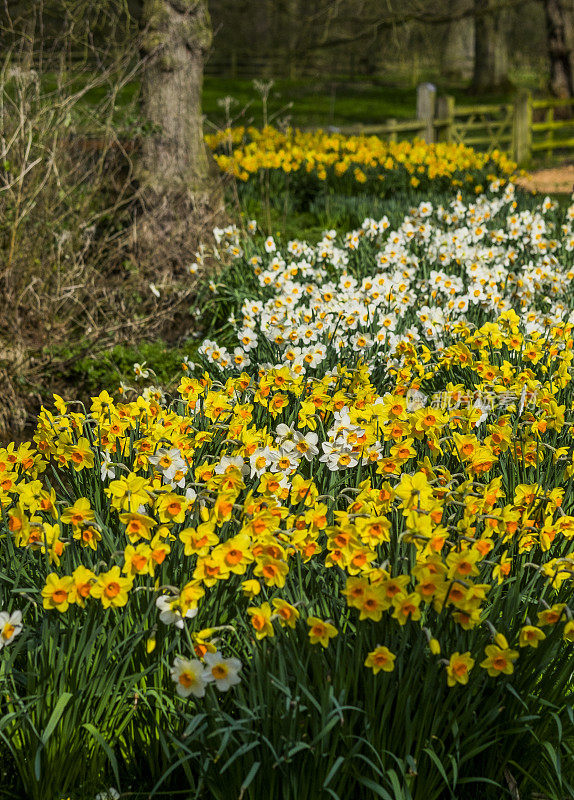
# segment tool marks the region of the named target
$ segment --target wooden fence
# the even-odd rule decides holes
[[[555,154],[574,155],[574,99],[555,99],[533,100],[529,93],[520,93],[512,103],[458,106],[452,96],[436,97],[436,89],[430,84],[421,84],[417,90],[417,117],[411,120],[388,119],[384,124],[346,126],[338,129],[341,133],[375,135],[394,141],[415,136],[429,142],[452,141],[490,152],[496,149],[506,151],[521,165],[528,164],[535,157],[544,156],[551,157]]]

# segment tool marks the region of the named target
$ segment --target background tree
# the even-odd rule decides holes
[[[474,35],[475,19],[479,21],[478,61],[475,79],[482,90],[505,88],[511,71],[542,82],[548,65],[543,6],[540,0],[437,0],[431,4],[424,0],[319,0],[309,3],[298,0],[209,0],[215,35],[214,46],[207,63],[208,75],[230,74],[234,77],[312,77],[336,82],[337,76],[350,75],[415,82],[425,78],[467,80],[474,75]],[[560,0],[562,5],[573,0]]]
[[[507,15],[505,9],[499,7],[500,3],[495,0],[474,0],[475,24],[474,70],[472,84],[474,90],[478,92],[492,91],[506,88],[509,82],[508,77],[509,64],[507,34]]]
[[[547,32],[547,44],[550,67],[549,90],[558,98],[574,97],[574,10],[573,3],[566,0],[543,0]]]
[[[472,70],[474,47],[474,20],[472,16],[466,16],[461,19],[461,14],[469,10],[472,6],[472,0],[448,0],[447,13],[452,16],[452,20],[446,24],[446,29],[440,51],[440,68],[441,76],[447,80],[464,80],[469,78]]]

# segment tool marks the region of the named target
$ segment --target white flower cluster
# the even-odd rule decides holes
[[[163,482],[168,485],[173,489],[177,487],[183,488],[185,485],[185,476],[189,469],[188,465],[177,448],[158,448],[154,454],[147,457],[149,461],[162,475]]]
[[[227,691],[234,685],[240,683],[240,678],[238,674],[242,666],[241,662],[235,658],[224,659],[220,652],[206,652],[204,656],[204,663],[197,659],[190,660],[180,657],[175,658],[171,671],[171,678],[176,684],[176,691],[181,698],[191,695],[197,698],[205,696],[206,688],[209,683],[213,683],[219,691]]]
[[[510,184],[500,196],[481,196],[466,205],[458,194],[446,208],[426,201],[410,211],[396,229],[392,229],[387,217],[365,220],[360,228],[346,234],[340,247],[335,231],[327,231],[315,247],[301,241],[289,241],[284,256],[271,236],[266,238],[256,254],[243,258],[246,270],[252,269],[260,288],[258,295],[243,302],[240,321],[230,316],[239,343],[232,354],[208,339],[199,350],[209,362],[225,369],[244,369],[253,359],[254,351],[263,341],[275,348],[281,364],[288,363],[296,374],[317,370],[332,352],[340,359],[361,357],[370,366],[390,356],[401,341],[422,339],[436,349],[457,324],[480,325],[512,307],[520,314],[528,333],[544,331],[550,324],[574,318],[569,299],[574,272],[574,204],[569,207],[561,224],[548,217],[557,208],[548,197],[534,210],[519,210],[514,189]],[[239,243],[239,232],[231,226],[220,241]]]
[[[274,446],[267,445],[254,450],[249,459],[250,477],[260,476],[267,472],[289,474],[294,473],[303,459],[310,462],[319,452],[317,445],[319,437],[312,430],[304,434],[300,431],[281,422],[276,428]]]

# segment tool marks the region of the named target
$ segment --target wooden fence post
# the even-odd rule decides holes
[[[546,122],[550,124],[546,136],[546,140],[548,144],[552,145],[553,140],[554,136],[553,128],[551,126],[554,121],[554,107],[549,107],[546,113]],[[548,157],[552,158],[554,152],[551,146],[548,147],[547,153]]]
[[[436,87],[430,83],[424,83],[417,86],[417,120],[424,124],[424,128],[421,124],[422,132],[422,137],[425,142],[430,143],[434,142],[434,127],[433,122],[435,114],[436,98]]]
[[[440,121],[440,125],[436,127],[436,141],[442,141],[446,142],[454,140],[454,125],[455,97],[448,95],[437,98],[437,103],[436,118]]]
[[[514,103],[513,130],[512,144],[513,146],[513,158],[519,164],[523,164],[529,161],[531,156],[532,136],[532,101],[530,93],[523,92],[519,94]]]
[[[397,119],[395,118],[388,118],[386,122],[388,129],[388,136],[389,142],[397,142],[397,133],[396,129]]]

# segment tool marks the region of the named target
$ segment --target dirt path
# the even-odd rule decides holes
[[[569,194],[574,192],[574,164],[568,164],[560,167],[544,169],[533,172],[527,177],[517,180],[517,183],[527,189],[543,193],[565,193]]]

